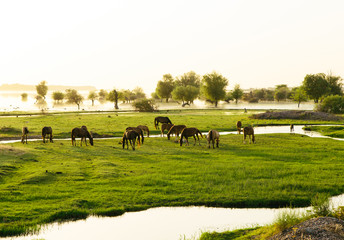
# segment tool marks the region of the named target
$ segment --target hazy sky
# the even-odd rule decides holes
[[[102,88],[132,89],[140,85],[148,94],[154,90],[158,81],[162,79],[163,74],[169,73],[176,77],[192,70],[201,75],[214,71],[219,72],[229,80],[229,90],[239,83],[242,88],[272,87],[278,84],[300,85],[306,74],[322,72],[335,74],[344,77],[344,0],[294,0],[290,1],[274,0],[208,0],[181,0],[165,1],[161,0],[83,1],[12,0],[0,2],[0,84],[7,83],[37,84],[44,79],[49,84],[80,85],[91,85]]]

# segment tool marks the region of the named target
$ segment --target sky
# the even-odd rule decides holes
[[[307,74],[330,73],[344,77],[344,1],[340,0],[209,0],[175,0],[171,1],[155,0],[123,0],[104,1],[100,0],[64,1],[11,0],[0,2],[0,84],[8,83],[37,84],[43,80],[47,81],[47,85],[91,85],[99,89],[133,89],[139,85],[148,94],[154,91],[158,82],[164,74],[170,73],[175,78],[192,70],[201,76],[216,71],[229,80],[228,90],[233,89],[235,84],[239,84],[243,89],[273,87],[279,84],[286,84],[291,87],[299,86]]]

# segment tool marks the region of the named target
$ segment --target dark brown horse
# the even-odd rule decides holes
[[[290,134],[294,133],[294,124],[290,124]]]
[[[249,140],[250,144],[251,142],[251,135],[252,137],[252,142],[255,143],[255,140],[254,131],[253,127],[244,127],[243,134],[244,132],[244,143],[246,143],[246,136],[248,136]]]
[[[188,138],[189,137],[194,137],[195,141],[194,145],[196,145],[196,135],[199,142],[199,146],[200,144],[200,142],[198,134],[203,138],[203,136],[201,132],[196,128],[184,128],[181,133],[180,146],[182,146],[183,140],[184,137],[186,140],[186,144],[189,145]]]
[[[218,131],[216,130],[210,130],[208,133],[207,138],[208,144],[208,148],[210,148],[210,142],[212,142],[213,148],[214,149],[215,147],[214,146],[215,140],[216,142],[216,147],[219,147],[219,139],[220,135]]]
[[[236,126],[238,133],[239,135],[241,133],[242,129],[242,125],[241,121],[237,121]]]
[[[161,135],[164,136],[164,131],[167,130],[167,132],[172,128],[173,124],[165,123],[164,122],[161,126]]]
[[[167,134],[168,140],[170,140],[170,136],[171,134],[175,134],[176,137],[179,137],[179,135],[186,126],[184,125],[173,125],[170,129]]]
[[[160,117],[156,117],[154,121],[155,128],[158,129],[159,129],[159,123],[167,123],[172,124],[172,123],[168,117],[164,117],[158,116]]]
[[[136,132],[141,136],[142,140],[142,145],[144,142],[144,135],[143,130],[137,127],[127,127],[126,130],[127,131],[131,130]],[[138,144],[140,144],[140,138],[138,141]]]
[[[24,144],[24,141],[27,145],[27,139],[29,131],[27,127],[23,127],[22,130],[21,142]]]
[[[81,139],[80,146],[82,146],[82,141],[84,140],[87,147],[87,142],[86,138],[89,138],[90,143],[93,147],[93,138],[92,133],[91,133],[88,131],[86,126],[82,126],[81,128],[77,128],[77,127],[73,129],[71,133],[72,145],[75,146],[76,146],[76,137],[80,137]]]
[[[46,134],[47,135],[49,135],[49,141],[52,142],[53,142],[52,128],[50,127],[43,127],[42,129],[42,133],[43,143],[45,143]]]
[[[138,139],[138,144],[140,147],[140,134],[133,130],[128,130],[124,132],[122,142],[122,146],[124,150],[125,144],[126,144],[128,150],[128,141],[129,141],[131,146],[133,150],[135,150],[135,146],[136,138]]]
[[[143,131],[143,132],[147,134],[147,137],[149,137],[149,128],[147,126],[143,125],[139,125],[139,126],[136,127],[139,128]]]

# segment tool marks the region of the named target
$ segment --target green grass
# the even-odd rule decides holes
[[[316,131],[322,134],[322,135],[331,137],[336,138],[344,138],[344,126],[309,126],[305,128],[307,130]]]
[[[344,167],[344,142],[327,139],[318,139],[287,134],[256,135],[257,144],[242,144],[242,135],[221,136],[219,149],[208,149],[204,138],[201,146],[193,145],[181,147],[177,144],[164,138],[147,138],[144,145],[135,151],[123,149],[116,139],[107,140],[96,139],[94,146],[72,147],[70,141],[57,140],[53,143],[32,142],[24,145],[20,143],[0,145],[0,236],[14,235],[36,230],[36,226],[55,221],[63,221],[84,218],[89,215],[116,216],[128,211],[134,211],[161,206],[179,206],[200,205],[218,207],[269,207],[296,206],[308,206],[316,193],[340,194],[344,192],[344,185],[342,178]],[[38,131],[41,125],[52,125],[57,135],[63,137],[72,126],[87,125],[103,134],[107,133],[120,136],[126,126],[143,124],[152,125],[155,114],[141,114],[131,113],[126,116],[114,115],[79,115],[69,114],[28,118],[31,128]],[[233,113],[229,116],[222,111],[211,111],[199,112],[168,113],[173,123],[185,123],[189,126],[199,126],[204,131],[214,128],[221,130],[234,130],[236,120],[250,121],[246,115]],[[28,121],[23,118],[0,118],[0,125],[18,124],[9,120]],[[214,115],[221,120],[214,122]]]

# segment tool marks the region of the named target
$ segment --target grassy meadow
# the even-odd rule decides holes
[[[90,215],[113,216],[126,212],[161,206],[179,206],[200,205],[218,207],[261,207],[308,206],[315,193],[327,193],[337,195],[344,192],[344,183],[341,178],[344,168],[344,142],[327,139],[312,138],[299,135],[282,134],[256,135],[257,144],[242,144],[242,135],[231,135],[221,136],[220,149],[208,149],[205,138],[201,140],[201,146],[193,146],[193,138],[190,142],[190,146],[182,146],[166,138],[145,138],[145,143],[135,151],[123,149],[118,139],[95,139],[94,146],[72,146],[70,141],[57,139],[70,137],[70,130],[74,127],[84,125],[99,136],[121,136],[127,126],[146,125],[153,130],[151,134],[158,133],[153,124],[154,117],[160,115],[169,116],[174,124],[185,124],[189,127],[197,127],[202,131],[207,131],[212,128],[222,131],[235,130],[235,121],[240,120],[246,125],[291,124],[290,120],[257,120],[248,118],[250,113],[243,115],[242,111],[206,110],[192,111],[172,111],[161,113],[134,113],[76,114],[76,113],[28,116],[0,117],[0,129],[11,129],[1,132],[0,138],[18,137],[20,128],[27,125],[31,135],[39,135],[43,126],[52,126],[55,138],[54,143],[32,142],[25,144],[18,143],[0,144],[0,236],[16,235],[35,230],[36,226],[50,222],[84,218]],[[324,122],[294,121],[294,124],[326,123]]]

